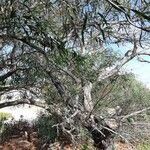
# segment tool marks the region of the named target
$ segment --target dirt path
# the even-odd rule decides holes
[[[12,139],[7,142],[6,142],[2,145],[0,145],[0,150],[39,150],[39,149],[34,142],[30,142],[21,138],[16,138]],[[117,142],[115,144],[115,150],[137,150],[134,148],[130,145],[125,143]],[[48,149],[47,147],[46,149],[43,147],[44,148],[43,150],[61,150],[61,147],[59,143],[57,142],[55,143],[50,145]],[[72,148],[72,145],[65,145],[63,148],[63,150],[74,150],[74,148]],[[77,148],[76,150],[81,150],[81,148]],[[93,150],[96,148],[92,148],[91,150],[93,149]],[[81,145],[80,147],[82,147]]]

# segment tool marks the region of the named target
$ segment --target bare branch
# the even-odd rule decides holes
[[[21,100],[23,99],[19,99],[17,100],[6,102],[0,103],[0,108],[3,108],[13,106],[24,104],[32,105],[43,108],[45,109],[46,107],[47,106],[43,103],[36,101],[30,102],[30,100],[26,99]]]
[[[84,94],[84,106],[86,111],[91,112],[93,109],[93,104],[91,94],[92,87],[92,83],[90,82],[88,82],[88,84],[87,82],[83,88]]]
[[[134,112],[125,116],[123,116],[121,117],[121,121],[123,121],[128,118],[131,117],[132,117],[145,112],[149,110],[150,110],[150,107],[146,107],[148,108],[145,108],[141,110]]]
[[[130,55],[132,56],[127,56],[121,59],[121,61],[118,61],[115,66],[114,64],[113,66],[102,69],[100,75],[99,73],[98,81],[101,81],[110,77],[119,72],[122,67],[123,66],[128,62],[133,59],[136,55]]]
[[[113,7],[119,11],[123,13],[124,13],[125,16],[128,22],[135,27],[144,31],[149,32],[150,32],[150,29],[145,27],[144,29],[142,26],[138,26],[133,23],[130,17],[124,7],[117,2],[116,1],[114,2],[110,0],[105,0],[108,2],[113,6],[111,7]],[[136,11],[134,10],[132,9],[132,11]],[[144,16],[145,16],[145,15],[144,14]]]

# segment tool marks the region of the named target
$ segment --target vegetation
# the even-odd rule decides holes
[[[150,146],[149,141],[145,141],[147,142],[144,142],[138,145],[137,148],[139,150],[149,150],[150,148]]]
[[[149,90],[135,80],[134,76],[130,74],[122,73],[122,67],[131,60],[136,59],[142,62],[149,62],[150,53],[148,49],[149,45],[149,35],[150,29],[149,24],[150,18],[148,14],[150,5],[148,1],[117,0],[119,1],[103,0],[98,1],[94,0],[81,1],[75,0],[66,0],[62,1],[58,0],[49,1],[45,0],[41,1],[37,0],[33,0],[29,1],[25,0],[2,0],[0,3],[0,64],[0,96],[8,99],[0,104],[0,108],[25,104],[32,105],[44,108],[50,116],[39,116],[39,125],[41,133],[52,139],[56,136],[58,140],[63,141],[77,145],[77,141],[81,141],[81,131],[88,131],[88,137],[93,139],[95,147],[102,149],[106,149],[111,145],[115,134],[118,130],[119,124],[132,117],[143,112],[147,112],[150,108],[149,99],[150,95]],[[131,48],[123,56],[113,50],[113,45],[117,45],[120,47],[132,44]],[[113,107],[115,112],[108,115],[103,113],[109,107]],[[45,133],[46,129],[49,131],[58,131],[51,136],[49,132]],[[13,95],[12,93],[18,91],[18,96]]]
[[[9,120],[7,119],[12,118],[12,115],[9,113],[0,112],[0,134],[3,132],[4,128],[4,121]]]
[[[52,126],[54,125],[58,122],[51,116],[43,114],[40,114],[39,117],[38,117],[36,122],[35,123],[36,128],[37,126],[38,132],[38,133],[41,138],[42,139],[46,141],[53,142],[55,142],[57,137],[57,131],[56,127]]]
[[[12,115],[10,113],[0,112],[0,121],[4,121],[10,118],[12,118]]]

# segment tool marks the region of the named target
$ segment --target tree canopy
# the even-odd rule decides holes
[[[0,103],[0,108],[22,104],[26,104],[38,106],[44,108],[59,119],[60,129],[68,134],[73,141],[72,132],[72,121],[77,124],[74,118],[78,117],[82,120],[81,124],[91,131],[94,127],[95,121],[90,118],[96,111],[102,99],[106,100],[106,96],[112,91],[117,82],[120,77],[120,71],[123,65],[136,58],[140,61],[149,62],[148,56],[150,56],[149,46],[150,18],[149,14],[150,4],[147,0],[120,0],[116,1],[106,0],[80,0],[54,0],[50,1],[46,0],[41,1],[37,0],[2,0],[0,3],[0,64],[0,95],[3,96],[8,94],[7,98],[11,101]],[[117,53],[113,51],[113,44],[120,46],[130,44],[134,45],[127,51],[123,57]],[[17,91],[21,94],[14,101],[9,95],[12,91]],[[71,129],[69,130],[65,127],[68,122]],[[111,93],[110,99],[113,100],[113,93]]]

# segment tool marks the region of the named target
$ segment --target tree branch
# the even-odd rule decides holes
[[[123,66],[128,62],[133,59],[136,55],[135,53],[135,55],[127,56],[126,55],[123,59],[122,57],[122,60],[117,62],[115,66],[114,64],[113,66],[102,69],[100,74],[99,75],[98,80],[99,82],[112,76],[118,72],[119,72],[122,67]]]
[[[141,110],[134,112],[125,116],[120,117],[122,118],[121,121],[123,121],[128,118],[134,116],[135,116],[148,110],[150,110],[150,107],[146,107],[148,108],[145,108]]]
[[[84,95],[84,106],[86,111],[91,112],[93,108],[93,103],[91,95],[92,85],[92,84],[93,83],[90,82],[86,83],[87,84],[83,87]]]
[[[133,23],[129,15],[123,6],[121,5],[117,2],[116,1],[114,2],[110,0],[105,0],[110,4],[111,4],[112,7],[121,12],[124,13],[125,16],[128,22],[133,26],[144,31],[149,32],[150,32],[149,28],[143,28],[142,26],[138,26]],[[131,9],[131,10],[135,12],[135,10]],[[144,17],[148,17],[146,16],[144,15]],[[136,11],[137,13],[137,10]]]
[[[36,101],[32,101],[31,103],[31,101],[27,99],[21,100],[23,99],[19,99],[17,100],[6,102],[0,103],[0,109],[3,108],[13,106],[24,104],[32,105],[43,108],[45,109],[47,105],[46,105],[43,103]]]
[[[10,71],[5,74],[0,76],[0,81],[3,81],[12,75],[18,70],[16,69],[11,71]]]

